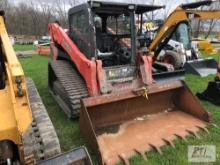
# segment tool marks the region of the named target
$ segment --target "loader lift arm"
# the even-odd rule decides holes
[[[97,74],[96,67],[96,62],[91,60],[88,60],[86,57],[78,48],[72,41],[69,37],[65,30],[55,23],[51,23],[53,24],[49,24],[49,32],[52,40],[51,45],[53,45],[56,43],[60,45],[68,54],[73,62],[74,60],[76,65],[81,75],[83,76],[87,83],[87,87],[90,94],[91,95],[97,95],[98,93],[98,87],[96,79],[96,72]],[[52,52],[53,54],[57,54],[59,53],[54,53],[58,51],[56,47],[54,46],[52,46]],[[54,59],[58,58],[55,55]],[[83,67],[86,66],[88,67]]]
[[[214,1],[203,1],[203,3],[201,2],[192,3],[178,6],[170,15],[166,20],[162,27],[160,29],[155,38],[152,42],[149,47],[149,51],[154,53],[153,61],[154,59],[154,62],[157,58],[160,52],[170,39],[171,35],[175,30],[180,23],[186,21],[188,21],[194,19],[201,19],[199,20],[211,19],[220,18],[220,10],[209,11],[201,10],[192,10],[192,8],[196,8],[201,6],[202,5],[209,5]]]

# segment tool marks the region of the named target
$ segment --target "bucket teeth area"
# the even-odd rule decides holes
[[[205,127],[201,127],[197,126],[198,128],[204,131],[209,134],[210,134],[209,130]]]
[[[129,160],[133,155],[137,154],[141,155],[147,162],[147,157],[145,153],[146,152],[154,148],[158,153],[162,155],[161,147],[167,144],[175,148],[173,141],[178,138],[180,138],[186,141],[186,137],[190,134],[194,135],[195,137],[200,138],[197,131],[203,130],[208,133],[206,126],[206,122],[200,120],[192,116],[181,111],[175,111],[169,112],[145,116],[143,120],[134,120],[125,122],[119,126],[118,132],[108,133],[107,132],[97,135],[98,144],[104,165],[113,165],[121,161],[128,165],[130,164]]]
[[[139,155],[146,161],[148,161],[148,159],[146,155],[144,150],[137,149],[133,150]]]
[[[126,165],[130,165],[129,158],[128,159],[127,155],[123,154],[120,154],[119,157],[125,164]]]
[[[171,140],[163,139],[165,143],[166,143],[172,147],[173,148],[175,148],[175,146],[173,142]]]
[[[200,136],[197,134],[198,130],[199,129],[194,130],[191,130],[187,129],[186,131],[190,134],[191,134],[197,138],[200,139]]]

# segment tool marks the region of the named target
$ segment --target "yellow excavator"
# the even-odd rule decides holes
[[[177,7],[168,17],[160,28],[155,38],[153,39],[148,48],[149,52],[154,52],[154,61],[158,60],[172,65],[174,67],[175,71],[180,70],[178,71],[184,70],[188,73],[198,75],[203,77],[209,74],[215,74],[216,70],[217,64],[214,58],[210,58],[202,59],[198,54],[198,48],[196,52],[196,44],[192,45],[189,29],[189,21],[196,19],[202,20],[209,19],[220,19],[220,10],[198,10],[197,8],[201,6],[208,5],[215,3],[214,1],[203,1],[197,2],[187,4],[183,4]],[[161,54],[162,50],[165,50],[162,57]]]
[[[58,138],[52,123],[45,108],[33,82],[31,79],[26,79],[23,72],[21,65],[18,60],[12,47],[4,23],[4,12],[0,10],[0,165],[26,165],[39,164],[43,165],[50,164],[56,164],[62,165],[71,163],[75,165],[79,163],[90,165],[92,164],[86,149],[82,147],[71,151],[65,154],[60,154],[61,150]]]

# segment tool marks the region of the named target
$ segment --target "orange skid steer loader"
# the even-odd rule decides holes
[[[197,136],[197,132],[201,129],[207,131],[206,126],[210,119],[210,115],[206,112],[197,99],[183,81],[175,81],[168,83],[163,83],[157,84],[152,78],[152,57],[145,47],[138,47],[136,36],[135,17],[147,12],[162,8],[162,6],[154,6],[136,3],[128,4],[124,2],[94,1],[88,1],[69,10],[69,31],[65,30],[55,23],[49,25],[49,30],[51,38],[51,49],[54,57],[53,61],[49,63],[49,87],[52,94],[60,106],[70,118],[76,118],[80,115],[80,126],[82,131],[89,143],[98,154],[100,159],[101,164],[112,165],[117,163],[122,160],[124,163],[129,164],[128,159],[135,153],[140,153],[146,160],[145,152],[153,148],[161,153],[160,147],[166,144],[173,145],[172,141],[177,137],[184,138],[190,133]],[[108,30],[110,27],[115,33]]]

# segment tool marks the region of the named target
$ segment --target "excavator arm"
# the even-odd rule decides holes
[[[188,21],[194,19],[201,19],[199,20],[211,19],[220,18],[220,10],[210,11],[198,10],[194,10],[191,8],[196,7],[198,7],[205,4],[209,6],[212,1],[203,1],[207,3],[203,3],[199,2],[200,4],[193,3],[179,6],[174,10],[166,20],[162,27],[160,29],[152,43],[150,44],[149,49],[150,52],[154,52],[154,61],[156,60],[162,48],[160,43],[163,42],[169,42],[165,39],[171,34],[174,32],[179,23],[186,21]],[[161,45],[166,45],[164,44],[163,44]],[[189,8],[191,9],[187,9],[188,8]]]

